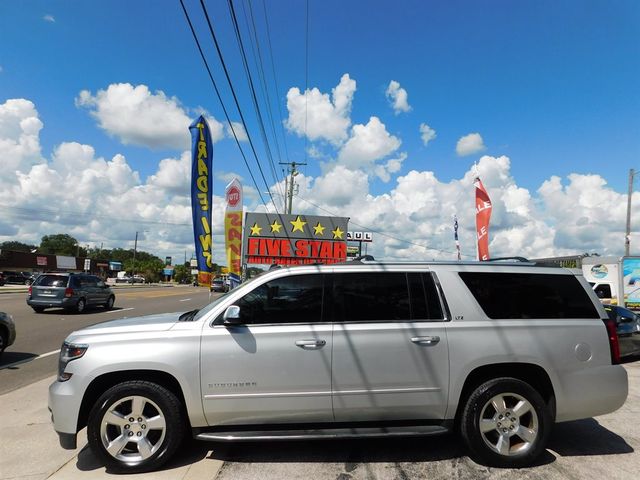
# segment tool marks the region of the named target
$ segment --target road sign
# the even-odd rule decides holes
[[[91,260],[89,258],[85,258],[84,263],[84,270],[89,272],[91,264]]]

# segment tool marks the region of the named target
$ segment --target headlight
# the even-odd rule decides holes
[[[79,344],[69,343],[65,341],[62,345],[59,358],[58,373],[58,381],[63,382],[71,378],[72,374],[64,371],[68,363],[73,360],[80,358],[84,355],[89,346],[86,344]]]

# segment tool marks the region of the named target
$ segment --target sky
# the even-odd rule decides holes
[[[463,259],[476,258],[473,178],[479,174],[494,205],[489,232],[491,255],[535,258],[588,253],[623,254],[629,168],[640,170],[640,8],[637,1],[407,1],[232,0],[268,142],[263,139],[227,1],[205,2],[242,114],[237,109],[198,0],[184,0],[249,167],[231,132],[178,0],[29,1],[0,3],[0,214],[0,239],[38,244],[43,234],[70,233],[83,245],[131,248],[139,231],[139,248],[161,256],[190,257],[194,249],[189,191],[190,162],[188,125],[200,114],[207,116],[214,138],[214,259],[223,263],[223,198],[225,185],[236,175],[244,183],[245,211],[282,211],[284,184],[281,162],[302,162],[292,209],[296,214],[350,216],[350,230],[374,231],[368,254],[388,260],[454,259],[453,216],[458,218]],[[640,254],[640,174],[632,198],[631,253]],[[264,173],[259,172],[251,143]]]

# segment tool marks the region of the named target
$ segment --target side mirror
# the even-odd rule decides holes
[[[634,319],[633,318],[620,315],[618,317],[618,322],[621,323],[628,323],[633,322]]]
[[[235,305],[230,305],[225,311],[223,315],[223,323],[226,325],[237,325],[242,323],[240,316],[240,307]]]

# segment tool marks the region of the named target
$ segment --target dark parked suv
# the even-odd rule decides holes
[[[6,271],[2,272],[6,284],[28,285],[32,274],[27,272],[15,271]]]
[[[40,275],[29,288],[27,299],[27,304],[31,306],[35,312],[41,312],[46,308],[57,307],[75,311],[79,313],[83,312],[87,306],[103,306],[107,309],[111,309],[115,301],[115,296],[112,290],[97,276],[84,274],[64,273],[46,273]]]

